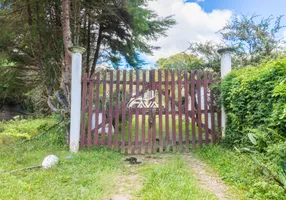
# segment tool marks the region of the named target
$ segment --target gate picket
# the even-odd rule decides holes
[[[172,70],[171,75],[172,82],[171,86],[172,94],[171,99],[172,117],[172,137],[173,145],[172,149],[173,147],[173,152],[176,152],[176,116],[175,99],[175,75],[174,70]]]
[[[141,148],[141,153],[145,154],[143,153],[147,152],[145,150],[145,141],[146,143],[145,135],[146,119],[145,121],[146,109],[144,106],[142,109],[142,133]],[[146,81],[146,72],[144,69],[143,74],[143,79],[142,83],[143,87],[142,92],[142,96],[143,98],[146,91],[146,85],[145,87]]]
[[[204,120],[205,126],[204,124],[205,134],[205,140],[207,146],[209,143],[209,137],[208,120],[208,106],[207,99],[208,91],[207,93],[208,85],[207,72],[204,72],[204,82],[203,80],[204,84]]]
[[[162,120],[162,92],[161,87],[162,89],[162,72],[159,68],[158,73],[158,97],[159,103],[158,101],[159,107],[159,152],[162,153],[163,151],[163,138],[162,134],[163,130],[161,129],[163,129]]]
[[[184,92],[185,90],[184,96],[185,96],[184,100],[184,104],[185,108],[184,106],[185,116],[185,131],[186,137],[185,135],[186,139],[186,152],[189,152],[189,139],[190,141],[189,134],[189,102],[190,104],[189,99],[189,84],[188,73],[185,69],[184,72]]]
[[[196,102],[195,93],[195,75],[194,71],[191,71],[191,111],[192,127],[192,149],[195,150],[196,148],[196,137],[195,120],[195,100]]]
[[[96,99],[95,106],[95,114],[94,112],[95,118],[95,122],[94,139],[94,144],[97,146],[99,142],[98,141],[99,134],[98,133],[99,118],[100,104],[100,98],[99,94],[100,86],[100,72],[98,72],[96,76],[96,94],[95,101]]]
[[[119,126],[119,119],[120,107],[119,103],[120,95],[119,86],[120,88],[120,72],[118,69],[116,72],[116,90],[115,95],[116,93],[116,98],[115,115],[115,125],[114,129],[115,127],[114,134],[114,147],[115,151],[118,151],[118,142]]]
[[[170,134],[169,129],[169,83],[168,70],[163,71],[165,72],[165,124],[166,140],[166,150],[169,151]]]
[[[202,148],[202,114],[201,110],[202,104],[201,99],[202,101],[201,96],[201,73],[199,72],[197,72],[197,95],[198,99],[197,114],[198,112],[197,117],[198,130],[199,136],[198,134],[199,143],[199,147]]]
[[[221,111],[215,106],[214,99],[214,90],[209,88],[218,81],[211,72],[204,72],[181,70],[164,71],[158,70],[143,71],[142,76],[140,72],[131,70],[127,73],[125,69],[122,73],[117,70],[116,72],[108,71],[96,74],[89,79],[85,73],[82,78],[82,98],[81,128],[80,144],[83,148],[86,144],[89,149],[91,145],[100,146],[108,146],[108,148],[121,151],[121,153],[136,154],[154,153],[168,151],[172,148],[172,151],[189,152],[190,148],[190,144],[192,144],[192,149],[196,149],[197,143],[200,149],[204,144],[214,143],[216,139],[216,127],[217,125],[219,135],[221,130]],[[132,98],[132,108],[127,108],[127,104]],[[103,93],[100,95],[101,85],[103,85]],[[158,104],[158,107],[151,107]],[[105,130],[106,124],[109,127]]]
[[[86,108],[86,104],[87,88],[87,74],[85,73],[82,80],[82,89],[83,87],[82,93],[81,104],[82,102],[81,109],[81,132],[80,132],[81,134],[80,139],[81,147],[84,147],[85,143],[85,122]]]
[[[106,80],[107,74],[108,73],[104,72],[103,83],[103,92],[102,107],[102,119],[101,134],[101,145],[104,146],[105,144],[105,129],[106,113]]]
[[[140,110],[136,109],[135,120],[135,149],[134,149],[136,153],[137,155],[138,153],[138,139],[139,135],[138,137],[139,131],[139,111]],[[139,81],[140,75],[139,77],[139,72],[140,71],[136,70],[136,98],[140,97],[139,96]]]
[[[182,140],[183,142],[182,133],[182,84],[181,86],[182,82],[181,72],[182,71],[178,70],[178,105],[179,117],[178,115],[179,119],[179,143],[180,151],[183,152],[183,144]]]
[[[132,111],[131,113],[132,109],[129,108],[128,111],[128,151],[125,153],[131,154],[132,150]],[[131,70],[129,72],[129,102],[132,97],[133,93],[133,74]]]
[[[88,130],[87,143],[88,149],[90,148],[91,144],[91,135],[92,123],[93,107],[93,84],[90,80],[89,84],[88,101]]]
[[[156,153],[157,147],[157,143],[156,138],[157,140],[156,134],[157,130],[156,132],[156,108],[155,110],[151,108],[149,108],[149,110],[151,113],[152,122],[151,126],[152,140],[152,153]],[[152,85],[151,83],[151,89],[153,94],[151,95],[156,95],[155,90],[156,90],[155,85],[155,80],[156,82],[155,75],[155,70],[151,70],[151,77],[152,77],[151,81]],[[155,99],[151,102],[155,102],[156,99]]]
[[[112,127],[113,111],[112,113],[113,109],[113,71],[112,69],[109,73],[110,78],[109,89],[109,106],[108,110],[109,108],[108,119],[109,119],[108,124],[108,147],[111,148],[112,146]]]
[[[125,143],[125,135],[126,119],[126,72],[124,69],[123,74],[123,80],[122,97],[122,116],[121,131],[122,135],[121,136],[121,153],[125,153],[126,148]]]

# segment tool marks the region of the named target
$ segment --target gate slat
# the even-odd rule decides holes
[[[216,142],[215,141],[215,121],[214,114],[215,116],[214,105],[214,94],[212,88],[210,91],[210,101],[211,117],[211,133],[212,143]],[[210,74],[210,89],[213,84],[213,75],[211,71]]]
[[[172,107],[172,138],[173,144],[172,149],[173,147],[173,152],[176,152],[176,121],[175,104],[175,74],[173,69],[171,72],[172,85],[171,86],[172,94],[171,98],[172,104],[171,109]]]
[[[192,149],[195,150],[196,148],[196,132],[195,115],[195,100],[196,102],[195,93],[195,72],[193,71],[191,71],[191,111],[192,127]]]
[[[87,89],[87,74],[85,73],[83,77],[82,83],[83,85],[83,89],[81,101],[82,105],[81,108],[82,106],[81,113],[81,137],[80,141],[81,143],[81,147],[84,147],[85,143],[85,121],[86,109],[86,105]]]
[[[159,150],[161,154],[163,151],[163,138],[162,134],[163,130],[161,129],[163,129],[162,122],[162,89],[161,91],[162,85],[162,72],[159,68],[158,73],[158,87],[159,103],[158,101],[159,105]]]
[[[166,151],[169,151],[170,134],[169,131],[169,113],[168,115],[169,111],[169,84],[167,83],[169,83],[168,79],[169,81],[168,72],[169,74],[168,70],[166,70],[164,71],[165,75],[165,124],[166,140]]]
[[[153,109],[152,111],[152,119],[153,117],[152,126],[152,152],[155,153],[156,153],[157,149],[156,150],[157,146],[157,140],[156,140],[157,138],[156,133],[157,135],[156,126],[156,116],[153,112],[155,111]],[[156,95],[156,91],[155,80],[156,82],[155,75],[155,70],[151,70],[152,78],[152,84],[151,88],[152,86],[153,95]],[[155,103],[156,99],[156,97],[154,100]],[[156,112],[156,109],[155,110]]]
[[[104,72],[103,83],[103,91],[102,106],[102,119],[101,134],[101,145],[104,146],[105,144],[105,129],[106,113],[106,78],[107,74],[108,73]]]
[[[139,129],[138,131],[139,127],[139,110],[137,109],[136,108],[135,124],[135,151],[137,152],[134,152],[138,154],[138,147]],[[139,78],[140,80],[139,72],[140,71],[136,70],[136,98],[140,97],[139,96]]]
[[[97,146],[99,142],[98,141],[99,134],[98,133],[99,118],[100,104],[99,100],[100,98],[99,93],[100,95],[100,73],[99,71],[96,75],[96,89],[95,93],[96,91],[96,95],[95,99],[96,97],[95,110],[96,108],[95,113],[95,123],[94,140],[94,144]]]
[[[123,78],[122,95],[122,116],[121,133],[121,142],[122,140],[121,147],[121,153],[125,153],[126,146],[125,145],[125,135],[126,119],[126,70],[124,70],[123,73]]]
[[[204,115],[205,121],[204,119],[205,127],[204,125],[205,129],[205,140],[207,146],[209,143],[209,135],[208,118],[208,104],[207,100],[208,96],[208,76],[207,72],[204,72]]]
[[[188,114],[189,110],[189,86],[188,79],[189,81],[188,76],[188,71],[184,70],[184,83],[185,97],[184,101],[185,100],[184,104],[185,108],[184,107],[185,113],[185,126],[186,142],[186,152],[189,152],[189,138],[190,140],[189,135],[189,112]]]
[[[116,102],[115,113],[115,117],[114,138],[115,142],[114,147],[115,151],[118,151],[118,139],[119,129],[118,131],[119,127],[119,113],[120,113],[119,109],[119,105],[120,91],[119,92],[120,86],[120,72],[118,69],[116,72],[116,93],[115,91],[116,97]]]
[[[93,84],[91,80],[89,83],[88,105],[88,130],[87,143],[88,149],[90,148],[91,144],[91,138],[92,120],[93,110],[92,112],[93,108]]]
[[[112,148],[112,124],[113,114],[112,116],[113,112],[112,113],[113,109],[113,83],[114,85],[113,80],[113,71],[112,69],[109,73],[110,77],[109,90],[109,106],[108,110],[109,108],[108,119],[109,117],[108,126],[108,147],[111,148]]]
[[[199,137],[198,135],[199,143],[199,147],[202,148],[202,119],[201,104],[202,104],[201,101],[202,101],[201,96],[201,74],[198,70],[197,75],[197,86],[198,106],[197,110],[198,109],[197,119],[198,123],[198,129]]]
[[[150,108],[148,111],[149,114],[148,119],[148,153],[152,153],[152,132],[151,115]],[[148,83],[150,88],[151,84],[152,78],[152,73],[150,69],[149,72],[149,81]],[[150,93],[150,90],[149,91]]]
[[[179,117],[178,115],[179,119],[179,141],[180,151],[183,152],[183,146],[182,139],[183,141],[182,132],[182,77],[181,70],[178,70],[178,105]]]
[[[130,154],[131,154],[132,150],[132,113],[130,108],[128,111],[128,123],[129,121],[128,126],[128,149],[127,153]],[[130,96],[129,100],[129,102],[132,97],[133,89],[133,72],[131,69],[129,75],[130,76],[129,79],[129,98]]]
[[[141,153],[145,154],[143,153],[147,152],[145,150],[145,141],[146,141],[145,137],[145,133],[146,129],[145,131],[146,123],[145,117],[146,113],[146,109],[144,106],[142,109],[142,133],[141,148]],[[143,87],[142,92],[143,92],[142,96],[144,97],[144,95],[146,91],[146,86],[145,88],[146,80],[146,72],[144,69],[143,74],[143,82],[142,80]]]

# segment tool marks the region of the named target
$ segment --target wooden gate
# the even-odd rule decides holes
[[[84,74],[82,81],[82,105],[81,128],[81,147],[103,146],[129,154],[137,154],[152,153],[168,151],[174,151],[187,152],[191,149],[201,148],[203,144],[214,143],[221,127],[220,115],[220,111],[215,105],[214,97],[215,95],[211,87],[215,82],[212,72],[155,70],[145,71],[123,70],[125,71],[114,70],[98,73],[93,77],[89,78]]]

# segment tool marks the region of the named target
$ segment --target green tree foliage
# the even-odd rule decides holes
[[[221,46],[221,45],[213,43],[209,41],[210,42],[201,43],[197,43],[195,42],[190,44],[189,48],[184,52],[177,54],[174,55],[167,58],[161,58],[156,62],[156,66],[159,68],[164,69],[180,69],[199,70],[203,71],[204,70],[208,70],[213,71],[218,73],[220,69],[220,57],[217,51]]]
[[[149,44],[150,40],[155,40],[159,37],[164,36],[167,29],[172,26],[175,22],[170,16],[164,17],[160,17],[153,11],[147,8],[148,1],[134,0],[136,1],[122,0],[117,1],[111,0],[102,0],[98,1],[84,0],[67,0],[70,12],[68,18],[63,18],[63,9],[62,5],[63,1],[57,0],[36,0],[18,1],[6,0],[1,2],[0,13],[0,53],[5,53],[7,61],[15,63],[13,70],[19,71],[23,84],[18,88],[23,97],[25,93],[22,88],[27,87],[26,82],[27,79],[32,79],[35,87],[41,87],[42,96],[50,97],[62,87],[60,84],[65,78],[70,79],[70,67],[67,67],[66,57],[67,49],[64,50],[64,43],[71,46],[71,43],[85,47],[88,51],[84,56],[84,70],[91,76],[95,69],[97,64],[103,61],[107,61],[112,62],[116,67],[121,59],[125,59],[129,64],[135,68],[139,68],[142,62],[139,57],[140,52],[151,54],[154,49],[158,48]],[[65,43],[69,34],[65,32],[66,24],[62,19],[66,19],[70,22],[71,38],[71,42]],[[4,82],[10,80],[4,73],[0,73],[1,78]],[[69,98],[69,91],[63,93],[67,103]],[[69,87],[68,80],[64,87]],[[10,70],[10,68],[5,68],[5,70]]]
[[[223,38],[224,43],[236,49],[234,63],[234,67],[242,67],[248,65],[255,65],[259,64],[262,60],[268,57],[272,58],[278,55],[277,52],[282,49],[280,45],[282,41],[281,38],[277,38],[277,34],[284,26],[281,25],[281,20],[283,16],[276,17],[270,16],[266,18],[262,18],[258,15],[246,16],[248,15],[241,15],[243,16],[238,16],[231,20],[219,31]]]
[[[169,57],[167,58],[163,58],[159,59],[156,63],[156,66],[161,69],[166,69],[170,70],[175,69],[187,69],[192,70],[197,69],[203,65],[204,61],[191,54],[184,53],[180,53]]]

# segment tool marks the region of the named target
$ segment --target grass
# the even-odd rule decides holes
[[[10,143],[20,138],[24,138],[29,139],[33,136],[39,133],[39,131],[51,126],[55,123],[56,123],[56,120],[52,118],[41,118],[43,119],[38,119],[18,120],[4,121],[0,122],[0,144]]]
[[[253,161],[247,154],[240,154],[236,152],[223,148],[219,146],[210,146],[208,147],[204,147],[201,151],[196,151],[195,155],[202,160],[208,164],[212,168],[216,170],[223,179],[223,180],[234,187],[245,191],[244,199],[251,199],[262,200],[269,199],[276,200],[286,199],[286,195],[282,188],[277,185],[274,181],[264,176],[261,171]]]
[[[204,199],[213,200],[218,198],[213,194],[200,188],[198,182],[193,176],[190,170],[184,161],[182,156],[175,155],[169,159],[166,163],[162,164],[152,165],[148,165],[141,169],[141,173],[143,177],[143,184],[142,189],[138,192],[139,199],[146,200],[164,200],[166,199],[171,200],[175,200],[179,199],[184,200],[192,199],[201,200],[206,200]]]
[[[113,188],[116,182],[116,178],[121,174],[122,168],[122,155],[117,153],[102,149],[98,150],[82,151],[69,159],[65,156],[70,156],[68,149],[64,147],[49,144],[41,140],[34,140],[21,145],[14,144],[6,145],[0,145],[0,161],[1,165],[0,172],[0,199],[101,199],[113,193]],[[38,165],[42,163],[43,158],[50,154],[54,154],[59,157],[60,163],[54,168],[49,170],[37,169],[27,171],[23,171],[13,174],[3,173],[8,171],[33,165]]]

